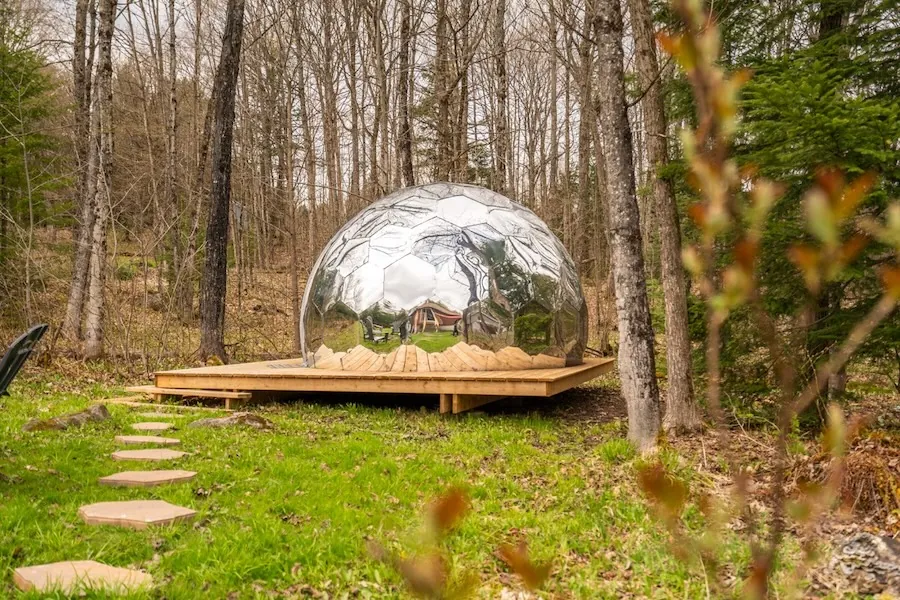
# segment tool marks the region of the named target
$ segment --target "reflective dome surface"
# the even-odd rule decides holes
[[[401,189],[364,208],[335,234],[318,258],[307,284],[301,311],[301,336],[306,363],[315,367],[316,353],[323,345],[336,353],[362,345],[383,356],[403,344],[413,344],[428,352],[440,352],[462,341],[494,353],[512,345],[533,356],[541,354],[565,360],[565,365],[581,364],[586,341],[587,311],[576,269],[562,244],[539,217],[531,211],[486,188],[460,184],[438,183]]]

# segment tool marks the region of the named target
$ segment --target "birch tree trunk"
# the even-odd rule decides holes
[[[212,100],[214,108],[211,144],[212,176],[209,213],[206,231],[206,259],[200,295],[200,326],[201,332],[200,355],[204,359],[214,355],[224,362],[226,358],[224,340],[225,294],[227,286],[227,250],[231,187],[231,166],[233,131],[235,111],[235,96],[241,52],[244,9],[244,0],[229,0],[215,87],[217,93]]]
[[[74,125],[74,143],[77,173],[74,203],[79,204],[83,203],[87,172],[86,168],[87,156],[89,150],[90,93],[92,73],[88,69],[86,64],[87,22],[90,0],[77,0],[76,5],[73,51],[73,93],[75,100]]]
[[[294,186],[294,149],[292,136],[293,132],[292,119],[293,97],[292,92],[294,83],[285,68],[285,90],[286,94],[284,116],[284,128],[282,140],[283,152],[285,204],[288,215],[290,263],[291,309],[293,334],[292,336],[294,353],[299,356],[301,349],[300,327],[301,321],[300,307],[301,293],[299,282],[299,274],[297,222],[297,210]]]
[[[305,85],[306,80],[302,60],[300,60],[298,66],[300,84],[298,90],[299,109],[304,149],[306,153],[306,181],[308,224],[308,244],[307,251],[310,269],[314,260],[315,260],[318,234],[317,228],[316,197],[316,183],[317,175],[316,152],[313,133],[310,119],[307,92]]]
[[[183,324],[191,321],[191,305],[184,306],[186,297],[182,289],[185,285],[191,285],[191,281],[184,281],[185,271],[183,264],[186,258],[184,250],[182,223],[182,207],[177,195],[177,163],[178,159],[177,140],[177,82],[176,59],[176,23],[175,0],[169,0],[167,6],[169,26],[168,45],[168,67],[169,99],[167,131],[166,194],[167,204],[173,215],[172,240],[174,294],[177,314]]]
[[[641,101],[644,118],[647,156],[650,166],[657,217],[659,225],[661,273],[665,308],[667,367],[668,386],[664,428],[674,431],[693,431],[702,426],[694,400],[691,367],[691,351],[688,327],[686,279],[681,260],[681,241],[679,221],[674,194],[670,183],[658,176],[658,171],[668,163],[667,126],[664,105],[659,83],[660,77],[652,19],[648,0],[629,0],[632,28],[635,40],[636,62],[639,83],[645,95]]]
[[[93,122],[100,117],[91,112],[92,83],[91,61],[87,56],[87,21],[90,13],[92,30],[94,13],[91,9],[91,0],[78,0],[76,7],[75,36],[73,48],[73,83],[76,100],[74,133],[77,165],[79,169],[76,191],[76,200],[80,205],[80,217],[76,237],[72,277],[62,330],[63,335],[74,343],[81,337],[81,325],[90,259],[94,217],[94,188],[96,184],[97,146],[96,134],[99,130],[98,123]]]
[[[88,294],[85,309],[85,336],[84,357],[89,360],[103,355],[103,318],[107,244],[106,240],[111,208],[110,186],[113,163],[112,103],[113,99],[111,47],[116,15],[116,0],[100,0],[99,10],[97,94],[97,104],[94,108],[98,115],[100,145],[98,155],[98,169],[96,175],[94,205],[94,220],[91,235]]]
[[[627,403],[629,426],[628,438],[642,451],[654,448],[660,427],[659,395],[655,371],[654,340],[647,296],[639,213],[635,190],[631,134],[626,111],[622,40],[623,24],[618,0],[598,0],[594,17],[594,28],[598,50],[600,118],[606,161],[610,209],[609,220],[619,339],[619,368],[623,395]]]

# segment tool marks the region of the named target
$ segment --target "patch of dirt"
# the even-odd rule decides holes
[[[536,414],[542,417],[559,420],[573,424],[586,425],[603,424],[626,419],[627,415],[625,402],[619,390],[595,385],[584,385],[567,391],[550,398],[532,397],[524,397],[484,407],[485,412],[495,412],[507,414]]]
[[[885,529],[893,533],[900,533],[900,436],[893,433],[879,430],[867,434],[854,442],[846,454],[840,492],[840,503],[844,511],[856,513],[860,517],[882,523]],[[793,468],[794,480],[824,483],[828,477],[833,464],[833,458],[823,451],[811,456],[801,456]]]

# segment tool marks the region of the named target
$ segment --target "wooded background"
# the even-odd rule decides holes
[[[201,279],[211,260],[228,264],[229,279],[208,293],[227,298],[224,312],[213,317],[224,326],[224,351],[237,358],[282,356],[297,352],[299,300],[307,273],[325,241],[357,210],[394,189],[435,180],[470,182],[494,189],[536,211],[564,242],[580,271],[591,313],[591,345],[606,353],[625,343],[632,370],[666,373],[670,410],[681,398],[689,414],[693,373],[704,361],[694,343],[705,336],[701,302],[681,266],[681,242],[698,236],[686,208],[693,198],[678,129],[696,126],[689,82],[657,46],[655,34],[677,22],[665,3],[643,0],[338,0],[166,0],[7,0],[0,5],[0,327],[4,340],[34,321],[51,322],[53,351],[91,358],[107,354],[147,373],[164,364],[192,362],[198,356]],[[900,185],[900,12],[891,0],[725,0],[711,6],[721,30],[725,68],[753,70],[739,102],[742,112],[733,152],[739,163],[785,186],[762,244],[760,283],[769,310],[788,337],[796,324],[790,319],[805,297],[802,275],[786,258],[787,246],[804,236],[800,198],[821,166],[837,166],[850,177],[873,171],[878,179],[860,212],[878,218]],[[875,267],[892,256],[874,243],[862,252],[842,279],[829,285],[801,329],[796,359],[809,374],[880,295]],[[756,390],[765,389],[773,374],[746,314],[737,313],[723,329],[723,375],[734,410],[754,410]],[[856,365],[900,388],[900,323],[896,314],[879,327],[862,350]],[[231,183],[216,179],[222,160],[229,66],[236,69]],[[830,384],[836,393],[844,388],[843,376]],[[617,315],[614,286],[623,298]],[[216,204],[230,188],[230,203]]]

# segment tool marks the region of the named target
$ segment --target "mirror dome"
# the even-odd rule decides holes
[[[555,364],[581,364],[587,335],[587,309],[574,263],[559,240],[535,213],[486,188],[463,184],[435,183],[398,190],[363,209],[339,230],[320,253],[307,282],[301,310],[301,337],[306,364],[314,367],[326,357],[362,346],[383,357],[392,357],[401,346],[417,346],[419,354],[447,353],[448,361],[434,357],[432,366],[452,367],[456,355],[444,352],[461,342],[478,357],[507,350],[517,356],[542,357],[531,361],[513,361],[517,368],[539,368]],[[367,370],[391,370],[391,358],[372,367]]]

